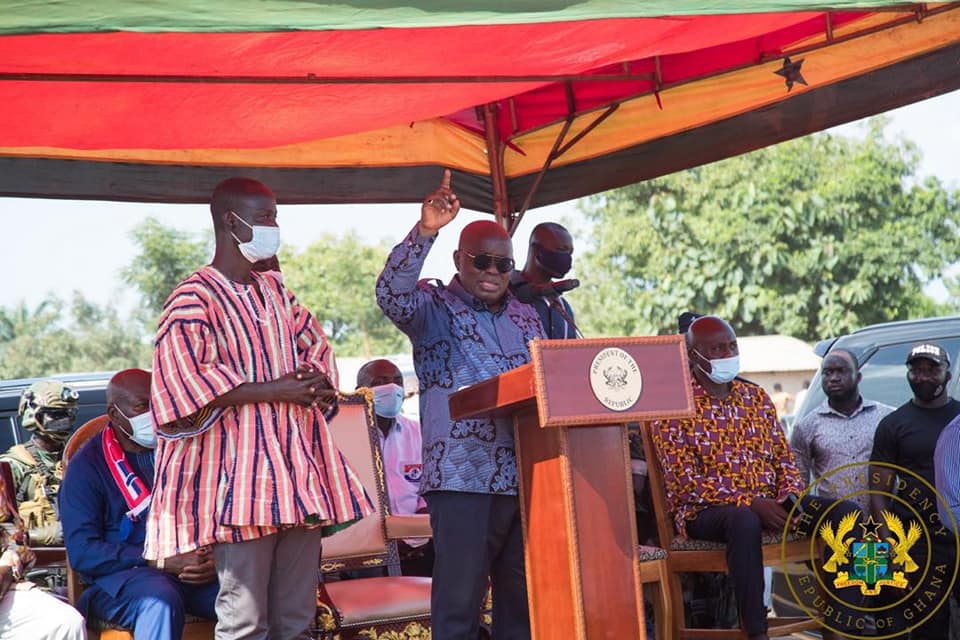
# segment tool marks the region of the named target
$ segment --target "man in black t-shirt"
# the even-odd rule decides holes
[[[888,529],[884,512],[892,513],[905,524],[920,519],[922,528],[930,537],[930,568],[946,567],[943,583],[949,587],[955,567],[955,537],[940,524],[936,496],[931,488],[935,482],[933,456],[940,433],[960,412],[960,402],[946,394],[946,384],[950,377],[950,362],[947,352],[937,343],[921,343],[912,348],[906,360],[908,382],[913,392],[913,398],[881,420],[875,433],[871,461],[896,465],[926,480],[929,486],[905,472],[900,473],[890,466],[870,465],[870,504],[873,521],[880,524],[880,540],[897,540]],[[892,609],[894,619],[907,626],[911,626],[928,614],[934,606],[943,604],[926,622],[911,631],[911,640],[923,638],[942,640],[948,637],[950,609],[946,596],[916,606],[917,597],[916,593]],[[927,571],[927,548],[924,535],[909,551],[920,570],[907,573],[911,591]],[[891,604],[908,593],[887,592]],[[880,492],[895,494],[895,499]],[[895,629],[887,629],[882,635],[886,635]]]

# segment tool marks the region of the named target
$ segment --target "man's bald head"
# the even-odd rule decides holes
[[[131,398],[149,398],[150,394],[151,378],[150,372],[140,369],[128,369],[116,373],[109,381],[106,391],[106,398],[108,405],[115,405]]]
[[[572,238],[568,230],[561,224],[554,222],[544,222],[535,226],[531,233],[529,241],[530,246],[537,244],[546,246],[552,250],[556,250],[554,245],[561,244],[566,244],[572,246]]]
[[[481,220],[472,222],[464,227],[460,234],[458,248],[475,253],[484,243],[492,241],[506,242],[510,247],[509,256],[512,257],[512,244],[510,236],[504,228],[495,222],[488,220]]]
[[[245,177],[233,177],[220,182],[215,188],[211,200],[210,208],[216,228],[220,228],[223,223],[224,214],[231,211],[238,212],[248,209],[264,199],[275,200],[273,192],[264,184],[254,179]]]
[[[719,390],[715,385],[724,385],[731,381],[739,371],[738,355],[739,351],[735,332],[729,323],[716,316],[703,316],[692,322],[686,335],[688,353],[694,377],[707,389]]]
[[[385,359],[377,359],[368,362],[361,366],[357,374],[357,387],[374,387],[392,383],[403,386],[403,378],[400,370],[392,361]]]
[[[106,394],[108,406],[107,413],[110,420],[110,425],[122,448],[127,451],[145,451],[150,445],[133,440],[135,430],[130,420],[150,410],[151,373],[141,369],[129,369],[119,372],[112,377],[107,386]]]
[[[692,347],[696,348],[697,343],[713,337],[720,334],[732,336],[735,341],[736,336],[732,326],[724,320],[716,316],[708,316],[697,317],[690,325],[685,335],[688,347]]]
[[[526,265],[523,270],[524,277],[528,282],[537,283],[545,283],[554,278],[562,278],[568,273],[572,265],[572,254],[574,249],[572,236],[566,228],[555,222],[544,222],[535,226],[530,235]]]
[[[860,367],[858,358],[853,352],[847,349],[842,348],[838,349],[834,349],[829,352],[828,356],[836,356],[847,360],[854,371],[858,371]]]
[[[821,388],[834,408],[840,410],[844,406],[857,401],[860,397],[858,385],[862,379],[857,358],[851,351],[844,349],[835,349],[826,354],[821,364]]]

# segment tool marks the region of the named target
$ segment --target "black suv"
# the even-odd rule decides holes
[[[48,377],[60,380],[79,393],[78,413],[75,424],[76,428],[93,418],[106,414],[106,386],[113,374],[112,372],[97,372],[99,373],[63,374]],[[23,391],[36,381],[49,378],[31,378],[0,381],[0,452],[4,452],[15,444],[27,442],[31,435],[20,425],[18,413],[19,400]]]

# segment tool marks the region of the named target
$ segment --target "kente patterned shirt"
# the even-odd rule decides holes
[[[447,399],[455,391],[512,369],[529,361],[528,340],[544,337],[537,312],[508,293],[499,311],[494,312],[466,291],[456,275],[448,285],[418,279],[425,259],[436,237],[421,237],[416,227],[393,249],[376,284],[376,300],[384,313],[411,339],[415,369],[420,383],[420,412],[423,449],[421,493],[437,490],[516,495],[518,484],[512,423],[510,419],[481,417],[451,421]]]
[[[874,434],[881,419],[893,411],[893,407],[864,399],[852,415],[848,416],[834,410],[826,401],[805,416],[794,426],[790,441],[802,479],[809,483],[811,472],[814,479],[819,479],[814,486],[814,493],[824,497],[849,499],[856,502],[862,509],[869,510],[869,495],[865,493],[856,496],[851,494],[868,491],[867,471],[874,440]],[[852,463],[865,463],[832,473],[824,477],[828,472]]]
[[[206,266],[179,284],[165,304],[155,344],[151,405],[155,424],[162,425],[192,416],[196,429],[167,436],[158,432],[154,489],[148,521],[144,556],[150,560],[182,553],[208,544],[238,542],[272,534],[282,527],[309,524],[331,525],[351,521],[372,512],[373,507],[354,471],[335,445],[321,410],[278,401],[210,409],[209,403],[245,382],[270,382],[306,363],[326,373],[336,388],[338,379],[334,357],[319,324],[275,275],[252,272],[253,285],[233,282],[211,266]]]
[[[792,493],[800,494],[804,487],[772,402],[768,395],[756,385],[738,380],[732,381],[729,395],[722,399],[712,397],[693,377],[692,384],[696,418],[652,421],[649,425],[662,467],[668,506],[675,517],[675,527],[680,535],[686,536],[686,524],[705,508],[726,505],[749,506],[755,498],[784,499]]]

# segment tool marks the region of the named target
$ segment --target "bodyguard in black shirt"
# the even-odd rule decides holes
[[[939,344],[922,342],[912,348],[906,361],[908,382],[913,392],[913,398],[880,421],[875,434],[871,462],[887,463],[906,470],[902,472],[888,466],[874,465],[870,466],[871,514],[874,522],[882,524],[880,539],[900,542],[890,534],[883,512],[895,514],[906,527],[909,522],[919,520],[923,531],[930,535],[931,547],[927,546],[923,535],[909,551],[920,569],[906,574],[910,584],[910,592],[888,593],[888,601],[902,600],[890,610],[892,621],[908,629],[925,617],[927,621],[911,630],[910,640],[927,639],[943,640],[948,637],[950,611],[947,595],[925,598],[923,594],[928,588],[915,589],[918,582],[931,580],[938,569],[947,574],[942,576],[944,585],[950,585],[955,565],[956,539],[941,523],[937,514],[933,457],[939,434],[960,412],[960,403],[945,392],[950,375],[949,355]],[[879,635],[886,635],[896,629],[885,629],[885,634],[878,628]],[[927,480],[928,486],[907,472]],[[878,622],[887,616],[878,612]],[[928,548],[931,562],[927,565]],[[894,494],[893,498],[879,492]]]
[[[560,294],[580,285],[578,280],[553,281],[557,278],[563,278],[571,269],[574,246],[572,236],[566,228],[554,221],[537,224],[531,233],[526,264],[522,271],[513,271],[510,278],[510,291],[522,302],[532,305],[539,315],[547,337],[551,339],[578,338],[573,309]]]

